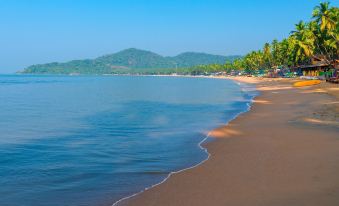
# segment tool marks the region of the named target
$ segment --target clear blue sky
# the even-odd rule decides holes
[[[129,48],[139,48],[153,51],[163,55],[175,55],[181,52],[190,51],[195,51],[226,55],[239,54],[244,54],[250,50],[259,49],[265,42],[286,37],[299,20],[309,20],[314,6],[318,4],[320,0],[282,0],[278,1],[256,0],[106,0],[0,0],[0,73],[14,72],[32,64],[87,58],[91,58]],[[332,5],[338,6],[338,1],[332,1]]]

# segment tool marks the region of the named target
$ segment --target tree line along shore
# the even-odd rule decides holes
[[[163,57],[157,54],[151,52],[134,49],[128,49],[118,53],[110,55],[106,55],[92,60],[76,60],[64,63],[51,63],[31,66],[18,73],[53,74],[69,74],[73,75],[84,74],[103,74],[112,75],[116,74],[145,75],[174,75],[178,74],[183,75],[249,75],[273,77],[293,77],[304,76],[312,78],[325,79],[337,83],[339,79],[339,7],[331,6],[330,2],[324,2],[314,7],[310,22],[299,21],[295,26],[295,30],[290,32],[289,36],[279,41],[275,39],[270,43],[264,44],[263,48],[259,50],[250,52],[243,56],[236,55],[230,56],[211,55],[202,53],[186,53],[173,57]]]
[[[289,36],[280,41],[275,39],[270,43],[264,44],[263,48],[257,51],[253,51],[240,58],[221,64],[200,65],[188,68],[173,69],[169,70],[149,71],[150,74],[171,74],[208,75],[249,75],[273,77],[291,77],[304,76],[313,78],[326,79],[334,82],[338,82],[339,74],[339,8],[331,6],[330,2],[324,2],[315,7],[312,13],[311,21],[307,22],[301,21],[295,25],[295,30],[290,32]]]
[[[240,58],[222,65],[218,64],[204,65],[182,70],[179,72],[195,74],[228,74],[237,75],[241,74],[273,77],[280,76],[286,77],[307,76],[330,79],[334,78],[338,79],[339,65],[339,8],[331,6],[330,2],[324,2],[315,7],[312,13],[311,21],[307,22],[301,21],[295,25],[295,30],[291,32],[288,37],[280,41],[275,39],[270,43],[264,44],[263,48],[257,51],[253,51]]]

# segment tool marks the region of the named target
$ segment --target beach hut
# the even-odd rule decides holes
[[[299,76],[301,76],[313,78],[318,78],[323,79],[327,78],[328,74],[327,73],[331,67],[332,66],[329,62],[324,60],[325,59],[320,56],[313,56],[311,60],[311,64],[307,65],[303,65],[299,66],[293,68],[294,72]]]
[[[326,71],[329,69],[330,64],[321,62],[313,65],[305,65],[300,67],[301,71],[303,76],[307,76],[314,77],[324,76]]]

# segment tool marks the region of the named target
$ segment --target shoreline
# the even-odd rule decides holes
[[[216,138],[210,135],[210,134],[214,129],[207,133],[207,134],[205,138],[199,142],[197,146],[204,152],[207,154],[207,157],[195,165],[176,171],[171,172],[161,181],[160,182],[150,186],[146,187],[142,190],[131,195],[122,198],[112,204],[112,206],[119,206],[120,204],[124,204],[124,202],[129,200],[130,199],[140,195],[145,192],[164,183],[173,175],[189,170],[193,169],[203,164],[207,161],[208,161],[211,155],[208,151],[206,144],[208,144],[208,140],[212,138],[214,139]],[[223,79],[230,80],[236,83],[242,88],[239,83],[250,85],[256,90],[256,86],[251,83],[246,82],[242,82],[237,80],[226,77],[204,76],[181,75],[139,75],[137,76],[166,77],[171,77],[192,78],[197,78],[218,79]],[[240,112],[233,118],[224,124],[223,126],[227,126],[230,122],[234,120],[239,116],[245,113],[250,111],[252,104],[253,106],[254,100],[255,98],[260,95],[259,92],[258,94],[253,96],[250,101],[250,102],[247,103],[247,109],[241,112]]]
[[[242,121],[257,112],[251,109],[238,115],[226,125],[211,131],[209,134],[218,140],[211,143],[203,143],[204,147],[210,155],[208,158],[192,168],[187,168],[181,171],[172,173],[162,182],[132,196],[120,200],[112,205],[159,205],[161,202],[161,205],[204,205],[208,204],[215,205],[224,205],[227,203],[235,203],[229,205],[242,205],[240,199],[227,197],[223,198],[213,198],[213,196],[219,196],[220,188],[211,192],[208,192],[209,196],[201,192],[217,183],[210,182],[216,178],[211,177],[210,171],[215,167],[216,159],[223,155],[216,149],[224,150],[221,145],[227,143],[229,141],[234,141],[235,137],[242,136],[241,132],[232,130],[235,124]],[[209,78],[216,78],[229,79],[244,83],[254,84],[261,93],[260,95],[254,98],[252,106],[256,111],[258,107],[273,105],[267,100],[262,100],[263,96],[267,96],[268,93],[275,94],[286,91],[294,90],[293,92],[306,90],[309,94],[318,95],[322,95],[317,87],[309,87],[305,89],[295,89],[290,86],[292,82],[297,80],[265,79],[261,79],[242,77],[243,78],[221,77],[206,77]],[[337,125],[328,124],[329,121],[323,121],[323,124],[317,124],[320,122],[312,122],[302,121],[298,119],[295,124],[308,127],[310,123],[313,127],[321,127],[315,129],[324,132],[322,126],[327,128],[331,127],[327,133],[333,138],[338,130]],[[233,187],[231,183],[224,184],[225,189]],[[335,204],[326,204],[329,205],[336,205],[339,201],[339,197],[332,201]],[[190,197],[193,190],[196,195],[201,194],[196,198]],[[258,196],[253,196],[252,199],[259,201]],[[237,178],[246,176],[234,174]],[[335,88],[333,94],[337,94],[338,90]],[[337,105],[334,101],[335,111],[337,111]],[[221,165],[226,170],[228,165]],[[215,173],[219,173],[220,168],[216,169]],[[266,201],[267,198],[262,197],[262,201]],[[207,200],[201,201],[202,196]],[[243,196],[248,195],[244,191]],[[232,161],[228,163],[237,164]],[[260,184],[257,186],[266,186]],[[334,180],[339,183],[338,179]],[[331,85],[333,88],[336,85]],[[300,151],[301,155],[304,152]],[[198,180],[205,180],[203,181],[196,181]],[[333,122],[336,123],[337,119]],[[306,180],[305,184],[308,185]],[[175,195],[179,193],[181,195]],[[193,186],[193,184],[198,186]]]

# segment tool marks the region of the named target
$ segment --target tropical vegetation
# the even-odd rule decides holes
[[[314,8],[311,21],[309,22],[300,21],[295,26],[295,30],[291,32],[288,37],[279,41],[275,39],[270,43],[264,44],[263,48],[257,51],[253,51],[247,54],[242,58],[229,63],[225,67],[221,67],[224,71],[228,72],[231,70],[239,70],[248,73],[256,73],[262,70],[271,70],[277,68],[284,68],[297,67],[301,65],[306,65],[311,63],[311,59],[316,56],[328,64],[333,64],[339,57],[339,7],[331,7],[329,2],[324,2]],[[215,65],[211,65],[210,70],[217,67]]]
[[[187,68],[194,67],[198,65],[206,65],[214,63],[221,64],[226,61],[232,61],[240,56],[225,56],[206,54],[204,53],[188,52],[172,57],[165,57],[152,52],[132,48],[121,51],[117,53],[106,55],[93,59],[79,60],[75,60],[63,63],[57,63],[59,62],[45,64],[33,65],[25,69],[22,73],[54,74],[136,74],[140,73],[155,74],[159,72],[164,73],[172,73],[181,68]]]

